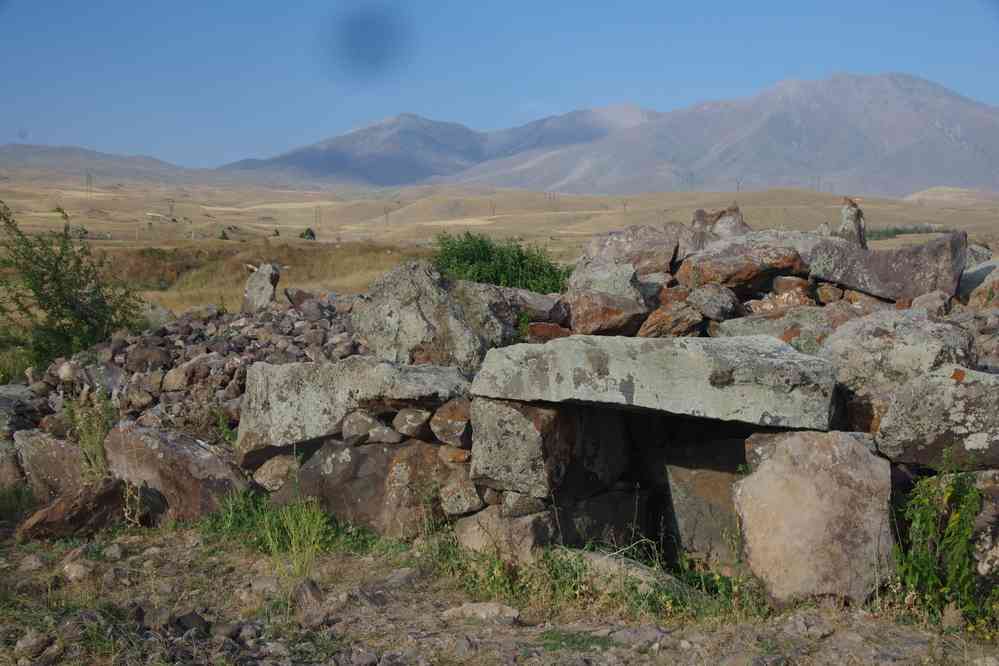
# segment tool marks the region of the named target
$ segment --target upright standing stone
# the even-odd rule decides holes
[[[247,281],[242,308],[243,313],[252,313],[267,309],[274,300],[277,286],[280,279],[280,269],[272,264],[262,264],[253,272]]]
[[[868,248],[866,237],[866,228],[863,211],[855,201],[849,198],[845,198],[841,210],[841,223],[839,228],[834,235],[849,241],[858,245],[864,249]]]
[[[892,549],[894,544],[889,521],[891,475],[889,462],[875,455],[856,434],[847,433],[790,432],[773,442],[770,453],[753,474],[735,484],[734,497],[740,520],[746,561],[777,602],[784,603],[816,596],[844,597],[861,604],[893,571]]]

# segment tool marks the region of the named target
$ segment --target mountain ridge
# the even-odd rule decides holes
[[[385,187],[436,183],[515,188],[585,194],[629,194],[647,191],[760,189],[770,187],[806,187],[864,194],[903,195],[941,185],[999,191],[999,108],[964,97],[935,82],[902,73],[863,75],[838,73],[821,80],[786,79],[748,97],[705,101],[666,112],[625,105],[576,110],[504,129],[480,132],[457,122],[440,121],[405,112],[340,135],[270,157],[245,159],[210,170],[189,170],[150,158],[120,158],[150,177],[236,179]],[[8,146],[0,146],[0,168],[15,163]],[[35,165],[46,161],[35,155]]]

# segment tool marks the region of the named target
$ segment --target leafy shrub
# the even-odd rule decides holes
[[[571,271],[554,263],[543,248],[532,246],[524,247],[512,240],[497,241],[484,235],[466,232],[461,235],[442,234],[437,237],[433,262],[436,268],[447,277],[510,287],[522,288],[539,293],[562,292]]]
[[[298,238],[305,240],[314,241],[318,238],[312,228],[308,228],[300,234]]]
[[[946,607],[953,604],[972,625],[993,626],[999,621],[999,596],[995,590],[988,589],[976,578],[973,535],[975,521],[982,507],[982,493],[975,487],[973,475],[966,473],[940,475],[919,481],[909,496],[902,513],[908,529],[895,552],[899,576],[903,590],[916,607],[935,621],[939,621]]]
[[[105,340],[117,329],[130,327],[138,317],[139,301],[130,287],[111,278],[107,256],[94,256],[88,245],[72,237],[67,216],[62,232],[33,237],[27,236],[18,226],[9,208],[0,201],[0,334],[0,347],[26,349],[34,364],[42,367],[58,356],[67,356]]]
[[[20,484],[4,489],[0,489],[0,520],[9,520],[15,522],[27,513],[36,503],[30,487],[25,484]]]

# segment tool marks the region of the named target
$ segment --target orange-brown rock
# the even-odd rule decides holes
[[[572,331],[559,325],[545,322],[534,322],[528,325],[527,334],[528,342],[535,343],[543,343],[555,339],[572,335]]]
[[[786,291],[782,293],[773,293],[769,294],[764,298],[745,302],[743,306],[748,313],[752,314],[761,314],[783,310],[793,307],[815,305],[815,301],[805,291],[799,290],[793,291]]]
[[[819,303],[825,305],[842,300],[844,296],[844,290],[830,283],[821,283],[816,289],[816,296]]]
[[[804,278],[793,276],[779,276],[774,279],[772,291],[777,294],[781,294],[789,292],[799,291],[807,294],[810,290],[810,284],[808,280]]]
[[[588,291],[570,293],[566,298],[570,311],[571,331],[577,334],[612,335],[634,335],[648,315],[648,310],[634,300],[601,292]]]
[[[700,252],[688,258],[681,266],[676,276],[680,284],[692,288],[709,283],[718,283],[731,289],[741,298],[769,288],[773,279],[779,275],[800,275],[808,271],[797,251],[793,248],[750,245],[728,244]]]
[[[673,302],[665,305],[654,311],[645,321],[638,333],[638,337],[684,337],[699,336],[703,330],[704,318],[698,310],[683,302]]]

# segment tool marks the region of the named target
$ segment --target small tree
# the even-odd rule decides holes
[[[316,241],[316,235],[312,228],[308,228],[300,234],[299,238],[306,240],[312,241]]]
[[[18,226],[9,208],[0,200],[0,347],[27,349],[33,363],[42,366],[59,356],[70,355],[106,339],[117,329],[134,325],[139,319],[139,301],[130,287],[111,278],[107,256],[94,256],[87,244],[73,237],[68,216],[63,212],[64,225],[61,232],[29,237]]]

